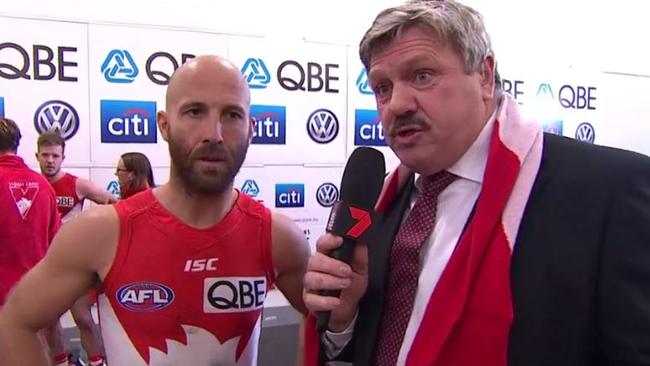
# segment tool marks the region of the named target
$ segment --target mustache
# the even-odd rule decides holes
[[[193,150],[190,156],[193,159],[200,159],[223,160],[227,160],[227,153],[223,145],[215,143],[209,142],[207,143],[203,143]]]
[[[418,113],[409,113],[397,116],[390,125],[389,134],[392,136],[394,136],[402,129],[411,127],[423,130],[427,130],[430,129],[430,124],[428,118]]]

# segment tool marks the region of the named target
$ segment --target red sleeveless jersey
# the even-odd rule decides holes
[[[120,223],[119,241],[112,266],[103,282],[103,292],[98,298],[101,329],[109,364],[134,366],[147,365],[163,366],[180,365],[204,366],[213,365],[256,365],[263,306],[266,294],[274,280],[271,247],[271,213],[267,208],[245,195],[240,194],[230,212],[213,228],[198,229],[187,226],[166,210],[155,197],[150,189],[115,204]]]
[[[59,180],[50,183],[54,189],[57,199],[57,206],[63,222],[69,221],[72,218],[81,212],[82,204],[82,200],[78,197],[76,189],[77,177],[66,172]]]

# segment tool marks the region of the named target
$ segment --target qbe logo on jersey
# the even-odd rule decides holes
[[[255,119],[254,138],[253,136],[252,144],[286,144],[286,109],[284,106],[264,105],[251,105],[250,110],[251,117]]]
[[[79,117],[77,112],[69,103],[59,100],[52,100],[46,102],[39,106],[34,115],[34,124],[37,131],[40,134],[46,131],[53,131],[58,133],[66,140],[68,140],[76,134],[79,128]]]
[[[204,292],[203,311],[206,313],[228,313],[245,312],[257,310],[263,307],[266,295],[266,281],[265,277],[221,277],[219,278],[205,278],[204,283]]]
[[[275,187],[275,207],[280,208],[287,208],[304,207],[304,194],[305,190],[304,188],[304,184],[290,183],[278,183]]]
[[[157,143],[156,113],[156,102],[149,101],[100,100],[101,129],[101,142],[106,143]]]
[[[387,146],[383,132],[381,120],[376,110],[355,109],[355,123],[354,146]]]
[[[4,98],[2,97],[0,97],[0,117],[4,117]]]

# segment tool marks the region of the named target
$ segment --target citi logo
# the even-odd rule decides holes
[[[251,105],[250,110],[251,117],[255,119],[255,126],[252,144],[286,144],[286,109],[284,106],[264,105]]]
[[[305,203],[304,198],[305,193],[304,184],[291,183],[289,184],[282,184],[278,183],[275,187],[275,207],[280,208],[287,208],[304,207]]]
[[[387,146],[380,118],[376,110],[357,109],[355,112],[355,125],[354,144],[357,146]]]
[[[156,111],[156,102],[150,101],[100,100],[100,106],[101,128],[101,142],[106,143],[157,143]]]

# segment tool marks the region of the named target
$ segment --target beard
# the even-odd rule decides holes
[[[180,142],[175,140],[170,134],[168,144],[172,163],[171,168],[172,173],[179,178],[186,192],[191,195],[206,196],[213,196],[221,194],[230,188],[245,159],[249,145],[247,140],[233,145],[232,152],[228,152],[223,143],[202,143],[194,148],[187,148]],[[199,159],[219,159],[220,163],[214,166],[201,166]]]
[[[56,176],[59,172],[60,170],[60,166],[59,168],[53,167],[42,167],[41,170],[41,174],[44,176],[48,178],[52,178]]]

